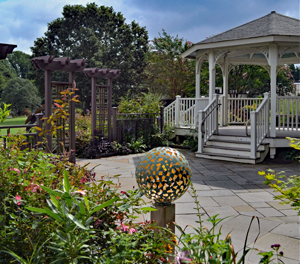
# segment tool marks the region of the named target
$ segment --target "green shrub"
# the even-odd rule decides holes
[[[280,200],[282,204],[290,204],[296,210],[298,210],[298,215],[300,215],[300,176],[298,175],[286,176],[284,171],[277,172],[277,174],[274,170],[268,169],[267,173],[263,171],[259,172],[259,175],[263,175],[266,180],[264,184],[268,185],[276,191],[274,192],[279,192],[280,194],[274,196],[274,199]],[[300,139],[288,138],[290,141],[290,146],[297,150],[300,150]]]
[[[7,149],[0,147],[0,250],[0,263],[11,263],[16,258],[22,259],[28,263],[49,263],[57,258],[58,263],[73,263],[76,259],[82,263],[98,263],[94,260],[103,259],[112,245],[113,235],[119,232],[120,223],[130,226],[136,215],[151,210],[143,205],[145,205],[138,190],[119,193],[112,181],[95,180],[95,174],[68,162],[68,158],[45,153],[39,150],[29,150],[21,151],[19,147],[22,142],[22,137],[10,137]],[[162,236],[153,236],[149,232],[147,242],[159,245]],[[148,250],[152,255],[157,254],[158,246]],[[144,252],[141,246],[137,250]],[[36,262],[29,262],[31,258]]]

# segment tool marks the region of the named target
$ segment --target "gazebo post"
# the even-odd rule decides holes
[[[271,92],[271,124],[270,137],[276,138],[276,91],[277,81],[276,79],[277,75],[278,55],[278,49],[277,44],[270,44],[269,47],[269,62],[270,68]]]
[[[210,103],[213,99],[213,96],[215,92],[215,56],[214,51],[210,50],[209,53],[208,59],[209,65],[209,101]]]
[[[45,70],[45,115],[46,117],[50,117],[52,113],[52,97],[51,78],[51,70]],[[49,153],[53,152],[52,151],[52,134],[49,134],[49,132],[46,136],[46,140],[47,142],[46,147],[46,151]],[[47,123],[47,121],[45,121],[45,128],[46,130],[50,130],[51,128],[51,123]]]
[[[224,101],[224,105],[221,106],[223,110],[222,112],[223,114],[223,121],[222,125],[225,126],[228,124],[228,82],[229,70],[228,59],[226,56],[224,59],[223,80],[223,94],[224,98],[223,103]]]
[[[196,62],[196,68],[195,66],[196,74],[196,81],[195,96],[196,100],[198,98],[200,98],[200,94],[201,72],[201,62],[199,57]]]

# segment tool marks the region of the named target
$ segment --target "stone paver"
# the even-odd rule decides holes
[[[227,217],[218,225],[222,227],[222,235],[223,239],[230,231],[235,251],[242,251],[247,230],[253,216],[259,217],[260,229],[255,218],[250,229],[247,245],[253,247],[253,243],[260,232],[254,247],[264,251],[270,251],[271,244],[281,244],[281,249],[284,253],[283,261],[287,264],[300,264],[300,216],[288,205],[282,205],[272,198],[276,195],[272,189],[263,184],[265,178],[259,175],[257,171],[264,171],[270,168],[276,171],[287,171],[286,175],[299,175],[299,163],[285,165],[269,162],[254,165],[226,162],[196,158],[194,154],[187,150],[178,150],[184,154],[189,161],[193,173],[192,180],[201,208],[202,215],[200,219],[204,220],[204,225],[209,228],[213,225],[205,220],[210,216],[219,214],[219,218]],[[120,190],[127,190],[137,186],[135,179],[135,168],[143,154],[134,154],[126,156],[117,156],[92,160],[86,159],[78,160],[78,164],[83,165],[89,163],[88,169],[95,167],[96,179],[109,179],[109,176],[120,175],[116,177],[110,178],[116,186],[120,186]],[[197,221],[199,220],[197,214],[191,188],[183,196],[175,202],[176,206],[176,214],[175,221],[183,228],[188,225],[198,227]],[[245,264],[257,264],[260,258],[254,249],[247,255]],[[138,216],[137,222],[150,220],[150,214]],[[195,232],[192,228],[188,227],[185,232]],[[150,202],[145,196],[144,201]],[[239,252],[239,257],[243,254]]]
[[[238,197],[233,195],[234,196],[217,196],[212,198],[221,206],[233,206],[244,205],[248,205],[243,200]]]

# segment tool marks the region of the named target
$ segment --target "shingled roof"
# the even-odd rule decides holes
[[[273,11],[271,13],[265,16],[247,23],[214,36],[197,43],[195,44],[200,44],[220,42],[225,41],[253,38],[257,37],[274,36],[300,36],[300,20],[290,17],[279,14]]]

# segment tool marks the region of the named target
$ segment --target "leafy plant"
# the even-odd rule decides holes
[[[132,151],[133,149],[133,153],[141,153],[145,151],[146,147],[145,143],[144,145],[144,141],[143,137],[138,138],[135,142],[135,140],[131,140],[131,144],[130,142],[129,147]]]
[[[271,244],[272,251],[266,252],[261,252],[257,254],[262,256],[262,257],[259,263],[267,264],[276,263],[284,263],[281,258],[284,254],[281,250],[279,253],[280,244],[273,244],[272,246]],[[276,257],[272,258],[274,255],[274,250],[275,252],[275,256]],[[274,261],[276,262],[273,262]]]
[[[78,263],[78,261],[84,259],[93,260],[88,243],[94,233],[92,229],[93,214],[98,211],[102,211],[105,207],[109,206],[116,201],[118,197],[109,200],[102,204],[92,204],[85,196],[82,200],[75,195],[80,194],[84,196],[86,194],[84,190],[72,190],[69,179],[68,173],[64,170],[63,191],[53,190],[47,187],[41,186],[42,189],[46,191],[50,197],[46,199],[49,207],[44,209],[35,207],[26,207],[26,209],[37,213],[46,214],[54,220],[57,225],[51,239],[49,248],[57,254],[53,263]]]
[[[233,246],[231,242],[231,237],[229,232],[225,239],[220,239],[221,233],[221,228],[216,232],[217,225],[221,223],[224,219],[219,219],[217,215],[210,217],[207,221],[211,223],[212,227],[209,229],[204,226],[201,217],[200,206],[197,198],[196,191],[190,182],[193,194],[192,197],[194,198],[197,212],[199,227],[192,227],[194,233],[186,233],[179,225],[175,224],[176,228],[180,231],[180,236],[177,236],[178,242],[177,248],[180,249],[176,258],[177,263],[213,263],[217,264],[226,263],[243,263],[246,255],[250,249],[245,249],[242,257],[237,262],[237,253],[235,253]],[[245,246],[247,241],[247,237],[246,236]]]
[[[161,228],[157,227],[155,223],[147,222],[143,223],[126,225],[122,223],[119,228],[115,230],[111,229],[105,233],[111,237],[111,239],[108,243],[108,247],[104,253],[104,257],[103,258],[106,263],[155,263],[169,263],[172,255],[165,247],[166,243],[171,243],[171,238],[167,231]]]
[[[0,107],[0,123],[3,123],[6,119],[10,112],[9,106],[10,108],[11,104],[7,104],[3,103],[3,108]]]
[[[259,175],[263,175],[266,180],[263,184],[268,185],[275,190],[275,192],[281,193],[275,196],[274,195],[274,199],[281,200],[281,204],[290,204],[296,210],[298,210],[298,215],[300,215],[300,175],[286,176],[284,171],[279,172],[277,173],[273,170],[269,169],[267,172],[263,171],[259,172]],[[300,140],[293,138],[288,138],[290,141],[290,146],[295,149],[300,150]]]

